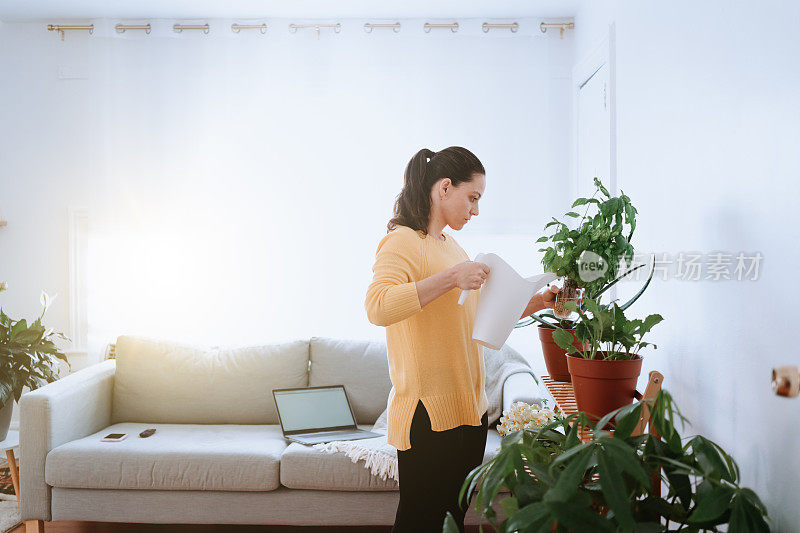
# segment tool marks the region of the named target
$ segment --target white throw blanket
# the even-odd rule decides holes
[[[313,445],[314,448],[328,453],[343,452],[354,463],[364,460],[364,466],[370,470],[372,474],[386,480],[388,476],[399,482],[396,448],[387,443],[387,409],[385,409],[377,419],[372,431],[383,434],[379,437],[357,440],[335,441]],[[529,373],[538,381],[529,364],[520,353],[505,344],[499,351],[483,347],[486,377],[485,388],[488,401],[487,417],[490,426],[502,416],[502,389],[507,377],[520,372]]]

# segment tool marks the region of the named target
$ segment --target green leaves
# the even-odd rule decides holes
[[[701,436],[696,436],[690,442],[691,449],[705,477],[716,481],[723,480],[735,483],[738,478],[738,466],[736,466],[731,457],[724,453],[719,446],[707,439]]]
[[[554,218],[544,226],[544,231],[554,227],[553,235],[539,237],[535,243],[544,243],[548,242],[552,245],[538,250],[544,252],[542,261],[545,271],[556,273],[560,277],[566,277],[575,282],[577,286],[589,289],[589,294],[599,291],[610,280],[615,278],[619,269],[619,262],[623,254],[632,256],[633,248],[630,243],[636,212],[627,196],[611,197],[607,190],[595,176],[594,181],[596,189],[592,198],[578,198],[572,203],[572,208],[586,206],[585,212],[571,211],[566,212],[563,218],[577,220],[572,223],[573,229],[566,223]],[[582,279],[578,261],[584,251],[590,251],[604,258],[608,263],[608,269],[597,279]],[[630,229],[627,238],[624,234],[626,225]]]
[[[592,457],[594,445],[582,445],[574,450],[577,450],[569,456],[570,461],[563,461],[559,463],[554,462],[551,471],[559,464],[567,463],[567,466],[561,471],[556,483],[545,495],[544,500],[549,502],[558,501],[565,502],[578,490],[579,483],[584,479],[589,462]]]
[[[462,496],[478,486],[477,510],[500,532],[603,531],[646,532],[672,530],[689,531],[716,530],[719,525],[729,523],[728,531],[769,531],[765,506],[752,490],[738,486],[739,472],[734,460],[715,443],[702,436],[691,437],[684,446],[673,423],[683,419],[667,390],[663,390],[652,400],[637,402],[615,411],[617,423],[614,434],[596,430],[603,422],[593,423],[581,412],[534,430],[524,430],[504,437],[500,454],[471,472],[462,488]],[[630,435],[640,418],[646,402],[660,434]],[[498,525],[496,511],[490,506],[503,486],[512,492],[499,502],[507,519]],[[591,442],[580,442],[578,428],[595,429]],[[659,491],[654,490],[653,476],[660,480]],[[454,531],[445,519],[444,531]]]
[[[54,382],[58,377],[57,360],[63,360],[69,365],[66,355],[60,351],[53,341],[56,337],[69,340],[65,335],[45,329],[41,322],[41,316],[29,324],[25,319],[13,320],[0,309],[0,407],[11,399],[19,401],[23,388],[27,387],[33,390],[45,383]],[[42,303],[44,307],[43,316],[50,301],[43,291]]]
[[[759,506],[754,504],[752,500],[745,495],[743,491],[748,489],[743,489],[738,492],[732,501],[728,533],[751,532],[769,532],[770,528],[764,519],[765,512]]]
[[[28,327],[25,319],[21,319],[15,324],[11,327],[10,332],[10,338],[15,341],[17,341],[18,336],[24,332],[27,332]]]
[[[621,473],[606,454],[599,454],[597,459],[599,475],[605,480],[601,485],[604,496],[612,509],[620,526],[620,531],[632,531],[634,526],[633,517],[631,511],[631,503]]]
[[[443,527],[443,533],[460,533],[460,529],[458,527],[455,520],[450,511],[447,511],[444,522]]]
[[[565,308],[578,312],[581,321],[574,327],[575,336],[581,344],[586,343],[586,349],[579,350],[571,346],[573,341],[569,333],[558,328],[553,334],[554,341],[569,354],[579,353],[583,358],[594,358],[596,353],[601,350],[606,352],[605,359],[634,359],[640,349],[651,344],[642,339],[654,326],[663,320],[663,316],[656,314],[650,315],[643,320],[626,318],[623,309],[614,302],[607,304],[600,304],[598,300],[588,297],[583,298],[583,308],[579,308],[572,302],[565,303]]]
[[[705,528],[727,523],[729,532],[752,532],[769,531],[769,527],[765,520],[766,510],[757,495],[750,489],[724,485],[710,487],[707,481],[703,481],[704,490],[698,490],[698,502],[688,519],[688,524],[694,524]]]
[[[579,198],[574,201],[574,202],[571,207],[575,207],[592,203],[595,204],[600,204],[599,200],[595,198]]]
[[[698,504],[690,516],[688,521],[691,523],[703,523],[712,521],[722,515],[729,508],[734,491],[731,487],[725,486],[718,486],[712,488],[707,492],[698,498]]]
[[[600,189],[606,197],[610,197],[610,194],[606,188],[605,188],[597,177],[593,177],[593,181],[596,187]]]
[[[9,380],[8,376],[3,376],[3,378],[0,382],[0,407],[5,406],[8,401],[13,397],[14,393],[13,387]]]
[[[562,329],[556,329],[552,335],[554,340],[558,346],[565,350],[569,354],[573,354],[578,352],[577,348],[573,344],[575,341],[575,337],[570,333]]]
[[[538,529],[551,526],[551,520],[549,520],[551,512],[543,502],[536,502],[526,506],[513,515],[505,514],[510,517],[505,525],[505,530],[508,531],[526,530],[537,531]]]

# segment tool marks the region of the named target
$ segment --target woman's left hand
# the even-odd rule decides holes
[[[548,290],[542,293],[542,302],[544,306],[543,308],[554,308],[556,296],[562,289],[554,285],[551,285]]]

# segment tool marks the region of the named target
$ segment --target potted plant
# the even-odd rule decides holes
[[[664,318],[658,314],[650,314],[643,320],[626,318],[623,309],[614,302],[603,306],[593,298],[585,298],[584,302],[585,310],[578,307],[572,302],[567,302],[567,308],[579,313],[580,319],[573,332],[558,329],[553,334],[554,341],[566,351],[568,368],[571,375],[578,410],[585,412],[596,421],[608,413],[633,401],[642,362],[639,350],[647,346],[658,347],[643,340],[644,335]],[[573,346],[573,336],[583,344],[579,349]]]
[[[616,416],[618,423],[614,434],[600,430],[605,421],[595,424],[581,412],[532,429],[523,429],[504,436],[498,455],[470,472],[461,488],[460,501],[466,503],[476,487],[475,503],[477,512],[501,532],[527,531],[560,532],[719,531],[718,526],[726,525],[729,532],[769,531],[766,508],[753,490],[740,486],[740,470],[733,458],[714,442],[700,435],[683,439],[674,423],[684,419],[667,391],[662,389],[654,399],[634,403],[611,413],[608,417]],[[632,435],[645,406],[650,410],[651,433]],[[506,517],[501,523],[492,504],[502,487],[511,493],[499,502]],[[443,533],[454,533],[459,530],[449,513],[443,524]],[[582,427],[594,430],[591,442],[581,442],[578,436]]]
[[[69,340],[64,334],[55,332],[50,328],[46,330],[41,321],[51,301],[46,292],[42,291],[40,300],[43,307],[42,313],[33,323],[28,324],[25,319],[15,320],[7,316],[0,307],[0,441],[6,438],[11,418],[14,401],[19,401],[24,387],[34,390],[40,386],[58,379],[57,360],[63,360],[69,365],[66,355],[59,350],[53,341],[57,337]],[[0,285],[0,291],[7,290],[7,284],[3,281]]]
[[[630,242],[636,226],[636,208],[632,205],[629,197],[622,192],[619,197],[612,197],[596,176],[594,182],[596,189],[592,198],[577,198],[571,207],[586,206],[583,216],[571,210],[564,217],[581,218],[576,228],[571,230],[565,222],[554,219],[545,225],[545,229],[555,226],[556,230],[553,235],[540,237],[536,242],[552,242],[551,247],[538,249],[545,253],[542,262],[546,272],[552,272],[565,279],[553,311],[531,316],[529,321],[518,324],[519,328],[538,322],[538,331],[549,376],[558,381],[570,381],[565,352],[553,339],[553,331],[559,329],[572,333],[577,321],[570,318],[571,312],[564,307],[565,302],[573,302],[580,306],[582,296],[597,298],[621,279],[645,265],[636,266],[619,275],[620,259],[625,259],[626,268],[631,266],[634,250]],[[625,309],[635,302],[649,284],[653,274],[655,261],[651,261],[651,269],[647,280],[641,290],[621,307]],[[576,349],[581,349],[580,341],[574,339],[573,344]]]
[[[590,294],[596,293],[606,285],[608,281],[615,278],[620,265],[616,258],[623,258],[629,267],[635,250],[630,242],[636,226],[636,209],[632,204],[629,197],[622,192],[619,197],[612,197],[598,178],[594,176],[595,194],[590,198],[577,198],[571,207],[586,206],[583,216],[573,211],[565,212],[565,217],[580,218],[576,228],[571,230],[566,223],[555,218],[545,225],[545,230],[554,225],[555,231],[554,235],[541,237],[535,242],[550,242],[551,246],[538,250],[544,253],[542,264],[546,272],[552,272],[565,279],[561,295],[564,300],[577,298],[580,289],[586,289]],[[555,307],[555,315],[562,318],[568,315],[558,302]],[[598,195],[605,198],[599,200]]]

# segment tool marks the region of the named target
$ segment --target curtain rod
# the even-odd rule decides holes
[[[72,30],[84,30],[93,35],[94,24],[84,25],[63,25],[47,24],[47,31],[58,31],[63,42],[65,38],[65,32]],[[314,28],[319,39],[321,28],[332,28],[336,34],[341,31],[341,23],[333,24],[289,24],[289,31],[294,34],[299,29]],[[488,33],[490,29],[507,29],[516,34],[520,26],[518,22],[509,23],[494,23],[484,22],[481,27],[484,33]],[[207,35],[211,29],[208,23],[197,25],[175,23],[172,30],[180,34],[184,30],[201,30]],[[566,29],[574,29],[574,22],[552,23],[542,22],[539,27],[542,33],[546,33],[548,28],[559,28],[561,39]],[[430,33],[431,29],[449,29],[454,33],[458,32],[460,27],[458,22],[443,24],[426,22],[423,26],[425,33]],[[152,31],[150,23],[134,25],[117,24],[114,29],[119,33],[123,33],[127,30],[144,30],[147,35]],[[266,23],[258,24],[243,24],[233,23],[230,28],[234,33],[238,33],[243,29],[258,29],[262,34],[266,33],[267,27]],[[400,21],[390,24],[365,23],[363,27],[366,33],[371,33],[374,28],[389,28],[398,34],[400,30]]]

